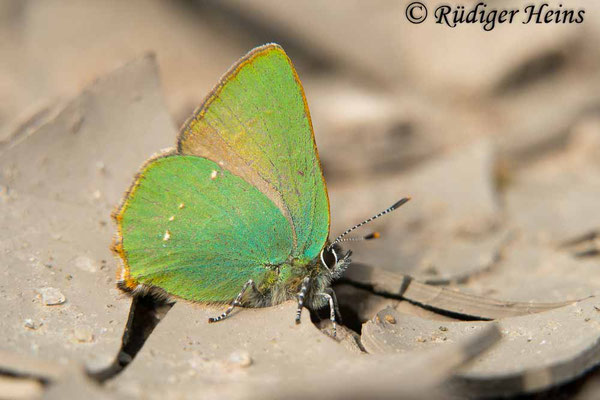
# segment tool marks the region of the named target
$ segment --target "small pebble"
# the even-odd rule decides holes
[[[440,326],[439,329],[439,330],[444,332],[448,331],[448,328],[444,326]]]
[[[65,303],[66,299],[64,295],[60,291],[59,289],[51,287],[46,287],[44,288],[38,289],[42,299],[42,303],[47,306],[58,305]]]
[[[86,256],[80,256],[75,259],[75,265],[80,269],[84,271],[91,272],[96,272],[97,268],[93,260],[90,258]]]
[[[247,351],[236,351],[231,353],[227,360],[227,361],[230,366],[241,368],[245,368],[249,367],[252,363],[252,359],[250,355]]]
[[[392,315],[386,314],[385,317],[384,317],[387,322],[391,324],[396,324],[396,320]]]
[[[29,329],[34,330],[38,329],[41,325],[42,324],[37,323],[31,319],[29,318],[24,320],[24,326]]]
[[[82,343],[91,342],[94,338],[92,330],[89,326],[85,325],[79,325],[75,327],[74,332],[74,337],[77,341]]]

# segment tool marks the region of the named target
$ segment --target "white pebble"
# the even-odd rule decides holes
[[[34,330],[38,329],[41,325],[42,324],[37,323],[31,319],[29,318],[24,320],[24,326],[29,329]]]
[[[229,365],[235,367],[244,368],[249,367],[252,363],[252,359],[250,355],[247,351],[235,351],[229,355],[227,361]]]
[[[96,272],[97,268],[93,260],[90,258],[86,256],[80,256],[75,259],[75,265],[80,269],[87,272]]]
[[[82,343],[91,342],[94,338],[92,330],[89,326],[85,325],[79,325],[74,328],[74,337],[77,341]]]
[[[46,287],[38,290],[40,294],[42,299],[42,303],[47,306],[58,305],[65,303],[66,299],[64,295],[60,291],[59,289],[51,287]]]

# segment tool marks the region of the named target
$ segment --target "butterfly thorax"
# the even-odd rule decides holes
[[[242,304],[249,307],[266,307],[276,305],[296,298],[303,282],[306,277],[310,277],[310,285],[306,297],[305,303],[310,308],[317,309],[325,305],[323,298],[315,295],[324,291],[331,285],[332,275],[330,271],[322,265],[318,257],[312,260],[303,260],[295,259],[277,266],[267,266],[268,270],[261,281],[256,283],[258,291],[250,291],[243,297]]]

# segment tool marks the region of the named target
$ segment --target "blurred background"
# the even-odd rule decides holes
[[[442,150],[483,137],[491,137],[498,144],[501,155],[511,161],[525,161],[547,149],[564,143],[571,126],[596,110],[600,50],[595,44],[600,34],[600,21],[595,3],[568,1],[564,7],[586,10],[584,24],[503,24],[486,33],[479,24],[464,24],[454,29],[432,23],[432,14],[424,24],[412,25],[405,19],[406,2],[385,0],[366,3],[359,1],[199,1],[61,1],[3,0],[0,4],[0,131],[5,138],[19,122],[61,98],[70,97],[100,76],[147,52],[156,53],[167,104],[178,127],[199,103],[227,68],[251,48],[272,41],[282,44],[295,63],[306,88],[319,143],[330,180],[347,179],[354,174],[386,173],[409,167]],[[522,2],[490,1],[488,7],[520,8]],[[438,4],[429,1],[431,9]]]
[[[433,10],[443,2],[422,0],[430,15],[422,24],[411,24],[404,14],[409,1],[381,0],[278,1],[202,0],[87,0],[0,0],[0,156],[12,161],[10,151],[21,137],[45,124],[53,113],[103,76],[151,52],[156,57],[164,102],[174,129],[145,147],[144,131],[121,145],[107,143],[105,153],[120,159],[136,154],[127,169],[106,159],[89,159],[91,181],[100,182],[97,171],[119,170],[119,180],[87,187],[85,202],[104,202],[98,212],[106,242],[113,230],[107,215],[133,176],[134,167],[157,149],[154,142],[175,143],[174,132],[187,118],[228,68],[253,47],[273,41],[282,45],[294,63],[305,88],[331,199],[332,236],[411,194],[413,200],[391,216],[379,220],[363,231],[380,230],[381,240],[352,244],[355,261],[411,275],[428,283],[450,285],[472,293],[508,300],[550,302],[584,298],[599,292],[600,277],[597,271],[600,252],[600,46],[600,3],[580,1],[545,2],[549,8],[585,10],[583,23],[522,24],[522,18],[486,32],[479,23],[450,27],[434,23]],[[524,8],[524,2],[487,0],[487,9]],[[90,257],[109,266],[105,286],[112,287],[113,260],[104,253]],[[44,147],[22,147],[23,159],[45,159]],[[3,169],[3,182],[18,190],[20,184],[9,169]],[[340,302],[361,308],[358,302],[340,286]],[[372,317],[381,308],[356,310],[361,323]],[[474,0],[447,4],[474,7]],[[101,243],[96,254],[107,252],[108,243]],[[94,144],[102,147],[102,126]],[[73,123],[73,131],[80,129],[81,119]]]
[[[181,125],[230,65],[253,47],[272,41],[282,44],[295,64],[306,90],[332,201],[333,233],[338,232],[409,194],[416,198],[411,210],[373,226],[388,235],[388,240],[358,246],[357,258],[362,261],[381,256],[385,265],[397,264],[399,255],[408,270],[435,273],[441,259],[470,257],[470,270],[489,264],[504,236],[498,232],[507,213],[529,214],[538,198],[518,199],[504,207],[505,193],[518,173],[545,158],[553,164],[560,152],[576,147],[586,150],[596,134],[600,101],[600,19],[595,2],[549,2],[551,8],[585,9],[584,22],[579,24],[499,24],[491,31],[483,31],[481,24],[463,24],[453,28],[433,23],[433,9],[440,4],[428,1],[429,17],[423,24],[410,24],[405,17],[406,1],[271,1],[203,0],[63,1],[3,0],[0,4],[0,143],[7,143],[12,134],[37,122],[62,100],[70,98],[99,77],[148,52],[156,54],[166,104],[175,127]],[[487,8],[522,8],[522,1],[489,1]],[[561,230],[561,216],[570,221],[571,215],[551,208],[548,213]],[[574,185],[571,177],[556,178],[558,171],[542,171],[533,180],[550,176]],[[590,221],[583,228],[567,234],[560,240],[590,233]],[[478,254],[454,253],[471,245],[475,237]],[[446,251],[442,247],[456,235],[462,242]],[[551,197],[564,195],[565,187],[555,186]],[[531,228],[537,221],[521,221]],[[590,190],[590,181],[581,183]]]

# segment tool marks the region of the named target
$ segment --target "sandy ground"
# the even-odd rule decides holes
[[[452,30],[428,23],[412,26],[402,19],[403,5],[328,2],[242,2],[234,1],[114,2],[4,1],[0,8],[0,269],[0,335],[0,398],[307,398],[456,398],[540,393],[540,397],[593,399],[600,393],[600,382],[593,368],[599,364],[600,314],[595,295],[599,292],[600,216],[596,208],[600,197],[600,53],[595,45],[600,37],[600,9],[591,3],[570,2],[568,7],[586,9],[585,23],[577,25],[506,25],[485,34],[479,26],[462,26]],[[372,224],[383,238],[351,245],[356,263],[345,282],[336,286],[344,320],[336,341],[326,320],[305,313],[302,324],[295,326],[293,302],[266,309],[244,309],[220,324],[208,325],[205,320],[222,309],[180,302],[168,311],[125,371],[100,386],[84,373],[111,365],[120,347],[132,300],[115,287],[116,260],[108,249],[115,229],[109,216],[141,164],[152,154],[174,145],[178,127],[231,64],[253,46],[272,41],[282,43],[295,63],[306,90],[330,194],[333,235],[410,194],[414,200],[393,215]],[[429,285],[406,287],[406,275]],[[379,271],[359,277],[361,271]]]

